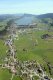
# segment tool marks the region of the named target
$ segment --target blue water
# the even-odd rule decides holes
[[[33,16],[26,16],[22,17],[22,18],[18,20],[19,19],[15,20],[15,23],[18,25],[27,25],[31,23],[32,23],[32,22],[34,18]]]

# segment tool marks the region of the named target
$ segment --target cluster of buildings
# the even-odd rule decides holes
[[[13,74],[19,76],[25,80],[35,80],[34,76],[35,78],[35,76],[38,77],[38,80],[53,80],[52,78],[48,77],[48,76],[45,70],[44,71],[44,67],[41,66],[38,62],[34,60],[28,61],[23,61],[23,62],[16,59],[15,54],[16,56],[16,50],[13,43],[12,34],[15,34],[13,33],[10,35],[11,37],[5,41],[5,44],[8,46],[9,50],[7,50],[7,54],[9,54],[11,55],[7,55],[7,56],[4,61],[6,63],[2,64],[2,68],[6,68]],[[12,78],[10,79],[12,80]]]

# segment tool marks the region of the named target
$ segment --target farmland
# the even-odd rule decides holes
[[[37,25],[36,24],[35,28],[25,28],[17,29],[19,28],[15,29],[14,29],[16,33],[14,36],[14,32],[12,37],[11,25],[9,29],[11,31],[10,35],[7,31],[7,34],[3,35],[2,34],[3,38],[0,39],[0,64],[4,64],[5,66],[5,60],[6,58],[10,60],[7,61],[9,65],[9,62],[14,64],[14,62],[13,62],[16,57],[16,60],[21,62],[22,65],[24,62],[25,61],[29,61],[29,65],[31,60],[32,62],[34,61],[38,62],[41,66],[45,67],[46,71],[46,73],[50,76],[48,77],[52,77],[53,79],[53,68],[52,69],[51,66],[52,68],[53,66],[53,33],[52,29],[53,31],[53,27],[52,25],[48,25],[50,24],[50,20],[51,20],[52,23],[52,19],[47,19],[49,20],[46,19],[47,22],[48,20],[48,23],[47,24],[41,21],[43,20],[39,19],[36,21]],[[0,69],[0,80],[8,80],[6,79],[11,80],[12,74],[12,72],[7,69],[9,68],[4,68],[4,70],[1,66]],[[11,45],[13,50],[14,46],[13,48],[14,45],[16,49],[16,53],[14,58],[13,55],[10,54],[9,58],[7,55],[9,48],[11,51],[10,47]],[[14,75],[12,80],[25,80],[25,78],[21,78],[20,76]],[[3,22],[1,23],[0,21],[0,25],[4,26],[3,27],[3,29],[1,27],[0,30],[3,30],[4,29],[7,24],[8,27],[7,23],[9,19],[6,21],[6,20]],[[11,38],[9,38],[9,34],[12,38],[13,40],[12,46],[10,42],[9,42],[7,47],[5,44],[7,38],[7,40],[10,39],[11,41]],[[51,67],[49,68],[51,68],[51,74],[50,74],[48,65],[48,63]],[[18,72],[20,68],[18,67],[19,66],[16,67],[17,71]],[[36,75],[34,79],[34,80],[38,80]],[[19,65],[21,63],[17,64]],[[19,68],[17,70],[17,67]],[[14,37],[17,36],[16,38]],[[11,71],[11,66],[10,69]],[[35,20],[33,21],[35,22]],[[11,63],[10,65],[12,65]],[[4,65],[3,67],[5,67]]]

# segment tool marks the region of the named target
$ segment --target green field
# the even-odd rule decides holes
[[[46,40],[42,39],[41,38],[42,35],[47,33],[51,35],[53,35],[53,32],[44,31],[40,31],[32,30],[31,31],[27,33],[19,34],[19,40],[15,40],[15,44],[17,49],[17,54],[16,55],[19,60],[33,60],[34,59],[38,61],[43,62],[43,58],[45,55],[46,60],[51,61],[49,62],[53,63],[53,59],[52,61],[53,57],[52,55],[53,53],[53,39],[44,39]],[[25,50],[26,51],[23,50],[24,48]]]
[[[21,34],[19,33],[18,32],[19,40],[14,40],[14,43],[16,47],[17,51],[16,55],[17,59],[21,61],[28,60],[34,60],[38,61],[38,62],[46,67],[48,73],[48,71],[47,66],[45,61],[44,60],[45,57],[45,60],[50,62],[52,66],[53,64],[53,55],[52,57],[53,53],[53,39],[52,38],[50,39],[42,39],[41,37],[42,35],[48,33],[46,34],[53,35],[53,32],[44,31],[34,30],[35,29],[29,31],[28,29],[26,32],[25,32]],[[0,59],[1,57],[0,63],[3,63],[2,59],[5,58],[6,54],[7,47],[4,45],[4,41],[2,40],[0,40]],[[7,80],[8,79],[9,80],[11,77],[11,73],[9,73],[9,71],[5,69],[4,70],[0,69],[0,80]],[[21,80],[19,77],[15,76],[14,76],[13,80]],[[53,75],[52,76],[53,78]]]
[[[40,37],[44,34],[46,34],[53,35],[53,32],[49,32],[44,30],[42,31],[37,30],[33,29],[29,29],[31,30],[26,30],[26,32],[21,33],[23,34],[19,33],[18,32],[19,40],[14,40],[14,43],[16,47],[17,51],[16,56],[18,60],[22,61],[31,60],[35,60],[39,62],[41,64],[45,66],[47,70],[46,70],[48,73],[48,69],[45,61],[44,60],[44,59],[49,62],[50,62],[51,65],[53,65],[53,55],[52,57],[53,53],[53,39],[52,38],[48,39],[43,39]],[[0,40],[0,56],[1,60],[0,58],[0,63],[4,63],[3,62],[2,58],[3,60],[6,56],[6,52],[7,48],[4,44],[4,41],[2,40]],[[9,80],[10,79],[12,74],[11,73],[10,74],[8,70],[4,69],[5,70],[1,69],[0,70],[0,80],[7,80],[8,79]],[[14,76],[13,80],[21,80],[19,77],[15,76]],[[52,76],[53,78],[53,75]]]
[[[17,59],[22,61],[27,60],[35,60],[39,62],[41,64],[45,66],[47,72],[48,74],[48,69],[46,61],[50,62],[51,65],[53,65],[53,55],[52,57],[53,53],[53,39],[52,38],[48,39],[43,39],[40,37],[44,34],[46,34],[53,35],[53,32],[44,31],[43,29],[43,31],[35,30],[29,30],[31,31],[26,32],[28,33],[18,34],[19,36],[19,40],[15,40],[14,42],[16,46],[17,51],[16,55]],[[35,44],[35,45],[34,46],[34,44]],[[24,50],[23,51],[23,49],[24,49]],[[53,78],[53,75],[52,76]]]
[[[1,69],[0,67],[0,80],[10,80],[11,76],[11,75],[7,69]]]
[[[7,53],[6,52],[7,48],[3,40],[0,40],[0,63],[3,63],[3,59],[6,57]]]

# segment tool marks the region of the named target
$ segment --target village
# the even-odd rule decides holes
[[[22,80],[35,80],[34,76],[35,78],[35,75],[38,79],[39,80],[53,80],[52,78],[50,78],[46,72],[45,68],[43,68],[45,67],[41,65],[35,60],[28,61],[30,60],[26,61],[20,61],[16,59],[16,51],[17,51],[15,46],[13,42],[15,38],[16,39],[17,38],[16,33],[16,31],[13,31],[16,29],[11,29],[11,32],[9,36],[8,35],[8,39],[6,39],[5,44],[8,48],[7,52],[6,50],[7,56],[4,60],[5,63],[4,64],[0,64],[0,67],[8,69],[11,74],[12,72],[12,77],[9,79],[12,80],[14,79],[12,78],[16,75],[20,77],[21,79]]]

